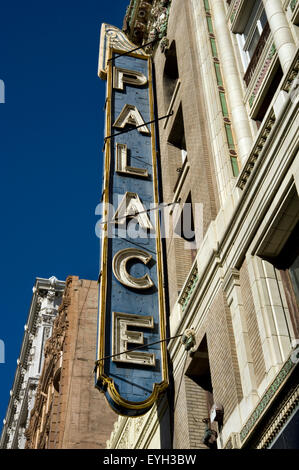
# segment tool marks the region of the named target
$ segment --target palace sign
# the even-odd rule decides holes
[[[166,326],[164,306],[159,211],[150,209],[159,205],[155,131],[153,98],[152,67],[151,58],[142,51],[128,52],[136,47],[128,41],[124,34],[116,28],[104,24],[102,28],[99,75],[107,80],[105,159],[104,172],[103,201],[105,209],[102,238],[98,341],[96,377],[96,387],[103,391],[111,407],[119,414],[129,416],[138,416],[148,411],[168,385],[167,356],[165,337]],[[130,235],[129,224],[139,229]]]

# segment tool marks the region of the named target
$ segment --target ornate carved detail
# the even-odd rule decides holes
[[[281,407],[277,411],[276,416],[272,420],[268,426],[259,443],[257,447],[259,449],[267,448],[268,446],[277,434],[289,417],[293,411],[298,405],[299,401],[299,384],[291,390],[291,392],[283,402]]]
[[[272,62],[276,52],[276,48],[274,43],[273,43],[266,58],[265,59],[264,63],[261,69],[254,88],[252,93],[248,101],[248,102],[251,108],[252,106],[260,88],[261,88],[263,82]]]
[[[283,90],[289,92],[292,85],[292,84],[298,75],[299,69],[299,51],[298,51],[295,58],[294,59],[292,66],[289,71],[285,80],[282,87]]]
[[[276,119],[274,112],[272,111],[268,116],[264,125],[260,132],[255,144],[246,164],[245,165],[240,175],[237,185],[239,187],[243,190],[251,174],[257,160],[269,136]]]
[[[289,358],[280,371],[273,382],[268,388],[256,408],[253,412],[245,425],[242,429],[240,433],[240,438],[242,444],[245,441],[252,430],[260,418],[264,413],[271,401],[288,377],[295,365],[291,358]]]
[[[266,23],[266,24],[263,31],[261,35],[258,43],[255,49],[252,57],[246,72],[244,76],[244,80],[247,86],[248,86],[256,68],[263,51],[265,47],[267,41],[270,34],[270,28],[269,23]],[[269,61],[268,56],[265,62]],[[271,55],[270,53],[270,59],[272,58],[273,54]]]
[[[120,51],[127,52],[132,50],[136,48],[136,45],[129,40],[125,33],[118,28],[114,26],[104,23],[102,25],[101,32],[100,49],[98,70],[98,74],[100,78],[105,79],[107,72],[107,65],[109,57],[109,49],[112,48]],[[142,49],[139,49],[134,52],[140,55],[146,55]]]
[[[241,2],[241,0],[235,0],[232,5],[231,7],[230,18],[231,24],[233,23],[237,13],[237,11]]]
[[[247,183],[248,179],[251,174],[257,160],[266,142],[269,137],[271,130],[276,120],[275,114],[273,110],[268,116],[261,130],[260,131],[255,144],[251,152],[247,162],[244,167],[239,177],[238,181],[237,186],[243,189]],[[299,71],[299,52],[297,52],[292,64],[286,77],[282,85],[281,89],[287,92],[290,92],[292,84],[298,75]]]
[[[197,263],[196,263],[192,270],[188,279],[184,287],[180,297],[178,301],[181,306],[183,311],[185,310],[193,293],[198,281],[198,272]]]
[[[166,36],[161,40],[160,44],[160,48],[162,53],[166,53],[168,51],[169,47],[169,40]]]
[[[132,0],[127,10],[124,22],[124,31],[133,42],[141,45],[152,41],[161,39],[166,36],[168,23],[169,12],[171,0]],[[152,45],[146,48],[146,53],[151,53],[153,49]]]
[[[66,279],[66,287],[62,298],[62,302],[58,310],[58,314],[54,321],[52,335],[45,343],[44,355],[45,357],[42,373],[37,387],[34,406],[30,414],[29,425],[25,431],[26,443],[25,448],[32,448],[37,430],[40,432],[40,437],[36,447],[46,447],[50,426],[49,421],[50,415],[49,410],[43,421],[43,426],[41,429],[41,417],[49,386],[53,383],[53,376],[56,369],[55,365],[60,358],[64,346],[64,342],[68,326],[68,308],[71,302],[71,292],[72,278],[71,276]]]

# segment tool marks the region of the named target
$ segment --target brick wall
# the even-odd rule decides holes
[[[174,436],[173,449],[208,449],[202,442],[206,426],[201,420],[208,416],[207,402],[206,397],[206,392],[187,376],[184,374],[181,381],[182,369],[175,380],[175,402],[174,425]]]
[[[106,441],[110,436],[114,423],[117,419],[117,415],[111,410],[105,399],[94,386],[93,368],[96,354],[97,321],[98,303],[98,284],[94,281],[80,280],[73,276],[70,295],[70,304],[68,308],[68,326],[63,349],[63,359],[59,393],[55,392],[53,403],[49,437],[49,448],[95,448],[100,449],[106,447]]]
[[[175,41],[177,53],[178,68],[181,85],[173,105],[174,114],[167,122],[163,120],[159,123],[162,181],[164,202],[172,202],[174,195],[174,188],[179,176],[177,171],[179,161],[176,149],[167,142],[177,113],[181,104],[183,113],[188,159],[190,169],[179,195],[183,203],[191,189],[192,203],[201,203],[203,207],[203,220],[195,220],[195,229],[201,228],[204,235],[210,223],[216,216],[219,206],[214,167],[209,143],[204,100],[201,85],[200,71],[197,64],[195,39],[192,34],[190,6],[188,2],[173,0],[170,13],[167,36],[170,44]],[[177,298],[178,292],[181,288],[191,267],[193,259],[190,249],[186,249],[182,243],[173,240],[171,231],[170,238],[167,242],[167,264],[169,280],[170,300],[170,307],[172,308]],[[165,115],[167,111],[165,104],[163,84],[163,75],[166,58],[158,46],[154,59],[156,72],[156,83],[158,110],[158,116]]]
[[[220,290],[214,300],[210,308],[205,321],[209,356],[213,391],[214,400],[224,406],[224,424],[234,409],[242,399],[242,393],[240,376],[237,361],[235,344],[229,310],[222,290]]]

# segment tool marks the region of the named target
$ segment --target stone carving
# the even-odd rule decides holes
[[[137,44],[144,44],[156,40],[161,40],[166,35],[167,31],[169,12],[171,0],[132,0],[128,9],[124,22],[124,31],[133,42]],[[149,45],[145,49],[147,53],[151,53],[153,50],[153,45]]]
[[[45,417],[43,426],[41,429],[41,411],[48,392],[48,388],[52,383],[55,370],[55,366],[60,357],[63,350],[65,337],[68,326],[68,322],[67,318],[68,314],[68,308],[71,302],[70,295],[70,290],[72,282],[72,277],[68,277],[66,281],[66,288],[62,299],[62,303],[58,310],[58,314],[54,321],[53,326],[52,336],[48,338],[45,344],[44,354],[45,358],[43,369],[37,388],[35,398],[35,402],[30,414],[29,423],[25,433],[26,441],[25,448],[31,448],[35,439],[36,432],[39,431],[39,439],[37,445],[38,448],[46,448],[49,431],[49,412]],[[33,388],[29,394],[30,400],[32,399],[33,393]]]
[[[109,55],[109,49],[112,48],[124,52],[130,51],[137,47],[128,38],[125,33],[116,27],[108,24],[103,24],[101,30],[100,52],[99,57],[99,61],[98,74],[100,78],[105,79],[107,72],[107,67]],[[139,49],[134,52],[140,55],[145,55],[145,52],[141,49]]]

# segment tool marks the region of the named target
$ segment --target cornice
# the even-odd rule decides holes
[[[25,388],[28,388],[28,383],[30,383],[38,378],[32,376],[26,377],[29,369],[29,358],[30,352],[36,333],[38,326],[38,319],[41,313],[42,297],[50,293],[58,296],[59,299],[61,297],[65,287],[65,281],[59,281],[56,277],[52,276],[50,279],[38,278],[37,277],[33,288],[33,294],[29,311],[27,322],[24,328],[24,335],[21,348],[20,355],[17,361],[17,366],[14,379],[13,386],[10,392],[10,398],[4,422],[0,443],[0,448],[2,448],[6,441],[6,435],[15,419],[15,414],[17,410],[17,404],[19,400],[22,408],[23,397],[20,397],[20,391]],[[57,312],[57,308],[56,307],[51,316],[54,318]],[[16,430],[19,428],[16,424]]]
[[[63,350],[67,330],[69,325],[68,318],[68,309],[71,302],[71,290],[73,279],[70,275],[66,280],[64,293],[62,298],[62,302],[58,310],[58,314],[54,321],[52,335],[46,342],[44,350],[44,362],[42,371],[37,388],[34,406],[31,411],[29,425],[25,431],[26,443],[26,448],[30,448],[37,429],[39,430],[39,440],[38,445],[40,448],[42,444],[47,438],[47,434],[49,430],[49,423],[48,416],[42,429],[39,429],[40,424],[41,412],[45,398],[47,395],[49,385],[53,382],[53,378]]]
[[[241,446],[244,447],[249,438],[251,437],[254,432],[256,427],[268,410],[282,388],[289,378],[291,374],[296,372],[297,364],[292,359],[292,354],[285,363],[273,381],[269,386],[263,395],[260,401],[241,430],[240,435]],[[279,428],[279,423],[281,423],[282,416],[278,412],[278,423],[276,423],[275,429],[271,427],[267,431],[263,437],[260,445],[263,446],[269,442]],[[294,393],[294,400],[288,399],[286,404],[284,403],[285,412],[284,417],[287,418],[289,410],[292,406],[291,405],[298,403],[298,386]]]
[[[259,131],[257,137],[247,160],[239,176],[237,183],[238,187],[243,190],[247,184],[249,179],[252,174],[257,162],[261,160],[262,154],[271,141],[271,137],[273,137],[273,128],[275,123],[278,119],[275,115],[273,108],[273,100],[265,117],[264,122]],[[292,99],[291,87],[299,72],[299,51],[298,51],[284,79],[280,89],[275,96],[278,96],[279,91],[284,91],[289,93],[289,103]]]
[[[168,23],[169,11],[171,3],[171,0],[131,0],[126,13],[124,20],[123,30],[131,41],[135,44],[140,45],[156,40],[160,40],[166,36]],[[151,47],[147,52],[150,52]]]

